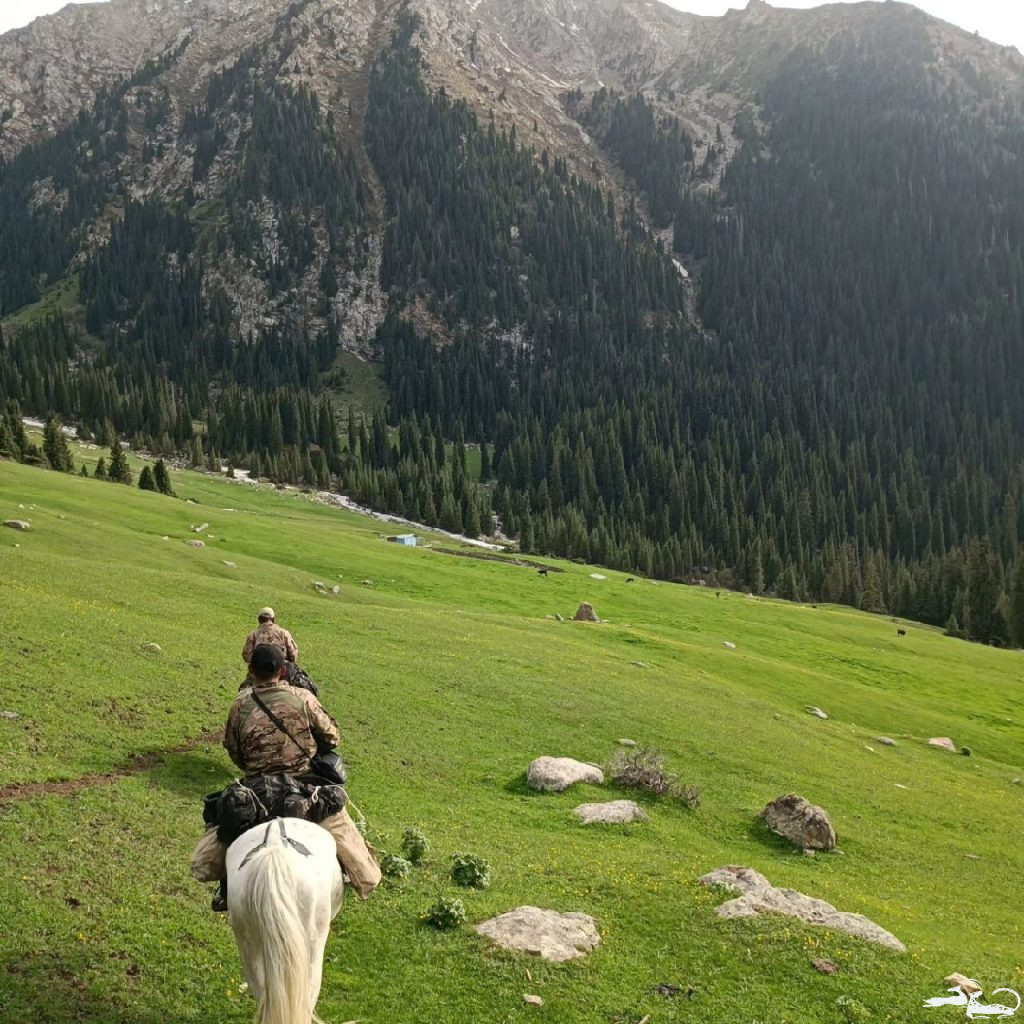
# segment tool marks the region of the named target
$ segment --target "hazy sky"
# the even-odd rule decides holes
[[[932,14],[1000,43],[1014,45],[1024,53],[1024,0],[918,0],[916,5]],[[0,0],[0,32],[26,24],[37,16],[58,10],[65,5],[66,0]],[[730,7],[745,7],[746,0],[667,0],[672,6],[699,14],[720,15]],[[787,2],[773,2],[774,6],[807,8],[818,5],[816,0],[787,0]]]

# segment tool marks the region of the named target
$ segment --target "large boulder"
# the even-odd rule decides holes
[[[951,738],[945,737],[934,737],[929,739],[928,744],[929,746],[945,750],[952,752],[956,752],[956,747]]]
[[[822,850],[833,850],[836,845],[836,834],[825,810],[819,806],[811,804],[804,798],[796,794],[788,794],[771,801],[759,815],[768,827],[797,846],[805,849]]]
[[[649,820],[647,815],[639,805],[630,800],[618,800],[602,803],[588,803],[577,806],[573,812],[585,824],[615,824]]]
[[[591,604],[587,602],[582,602],[579,606],[574,616],[574,621],[593,622],[597,624],[600,620]]]
[[[561,792],[576,783],[583,782],[601,785],[604,781],[603,771],[596,766],[565,757],[542,756],[530,763],[527,773],[527,785],[536,790],[541,791]]]
[[[601,941],[594,918],[586,914],[573,912],[563,913],[530,906],[523,906],[478,924],[475,931],[503,948],[532,954],[549,961],[560,962],[584,956],[599,945]]]
[[[906,952],[904,944],[893,935],[863,915],[839,911],[826,901],[807,896],[794,890],[774,887],[763,875],[753,869],[739,866],[725,866],[702,876],[699,882],[708,886],[720,886],[741,895],[717,907],[716,914],[724,918],[750,917],[763,913],[776,913],[795,918],[809,924],[843,932],[900,952]]]

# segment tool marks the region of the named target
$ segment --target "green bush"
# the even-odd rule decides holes
[[[426,837],[418,828],[407,828],[403,834],[402,849],[409,861],[413,864],[421,863],[429,847]]]
[[[840,1019],[848,1024],[860,1024],[870,1018],[871,1014],[867,1007],[854,998],[846,995],[841,995],[836,1001],[836,1007],[839,1012]]]
[[[395,854],[384,854],[380,861],[381,870],[384,876],[393,879],[398,879],[406,877],[410,872],[412,868],[410,861],[405,858]]]
[[[455,853],[452,858],[451,878],[457,885],[482,889],[487,888],[490,883],[490,865],[482,858],[473,854]]]
[[[448,930],[456,927],[466,920],[466,912],[462,900],[456,897],[442,897],[424,914],[424,919],[431,925],[440,930]]]

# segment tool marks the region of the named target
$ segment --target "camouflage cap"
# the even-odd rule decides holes
[[[277,645],[269,644],[259,644],[253,651],[250,661],[250,668],[257,677],[267,678],[282,668],[285,662],[284,652]]]
[[[258,613],[258,618],[261,619],[265,618],[276,619],[276,616],[273,608],[268,606],[262,608]]]

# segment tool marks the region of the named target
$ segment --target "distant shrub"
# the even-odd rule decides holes
[[[439,930],[448,930],[456,927],[466,920],[466,912],[462,900],[456,897],[442,897],[424,914],[424,920]]]
[[[407,828],[403,834],[402,849],[409,861],[413,864],[419,864],[423,859],[429,846],[427,839],[421,831],[415,828]]]
[[[410,872],[412,868],[410,861],[405,858],[395,854],[384,854],[380,861],[381,870],[385,877],[396,879],[400,879],[406,877]]]
[[[701,803],[701,790],[698,785],[682,782],[679,776],[668,771],[663,756],[658,750],[643,746],[616,751],[607,771],[615,783],[625,788],[638,788],[659,796],[675,799],[690,809],[698,809]]]
[[[473,854],[455,853],[452,858],[451,878],[457,885],[482,889],[489,887],[490,882],[490,865],[482,858]]]

